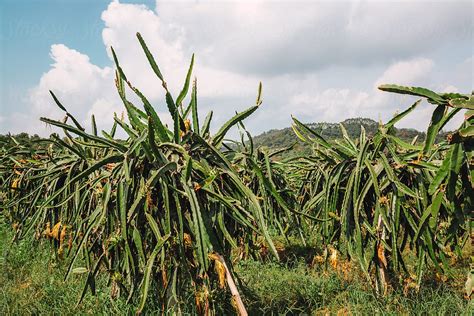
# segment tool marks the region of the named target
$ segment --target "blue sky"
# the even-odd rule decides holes
[[[110,64],[101,36],[103,23],[100,17],[102,12],[106,9],[110,1],[106,0],[1,0],[0,5],[0,20],[1,24],[0,33],[0,85],[2,97],[1,111],[5,114],[19,109],[8,104],[12,102],[18,104],[18,96],[25,93],[37,83],[42,74],[48,71],[52,62],[49,54],[51,45],[57,43],[61,43],[87,54],[94,63],[100,66],[104,66]],[[121,1],[125,3],[140,3],[154,6],[154,1],[139,0],[141,1]],[[20,102],[21,107],[27,107],[26,102]]]
[[[48,94],[49,89],[54,90],[78,120],[87,124],[93,112],[104,129],[111,125],[113,113],[123,111],[113,87],[113,65],[108,50],[111,45],[115,47],[127,73],[134,83],[146,93],[166,120],[168,115],[162,105],[162,92],[147,64],[135,37],[137,31],[141,31],[164,71],[173,90],[179,90],[191,54],[196,52],[196,67],[202,116],[209,110],[215,111],[216,127],[236,111],[251,105],[259,80],[264,84],[264,105],[246,124],[253,133],[289,126],[291,114],[305,121],[340,121],[348,117],[361,116],[385,120],[412,102],[412,98],[390,96],[376,91],[376,85],[385,82],[424,86],[440,91],[470,92],[473,88],[473,5],[471,1],[259,1],[104,1],[2,0],[0,4],[0,133],[24,131],[46,135],[52,131],[37,121],[41,115],[61,119]],[[419,123],[428,119],[433,108],[424,104],[412,117],[401,123],[403,127],[425,128]]]

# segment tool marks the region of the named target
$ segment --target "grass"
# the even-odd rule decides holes
[[[309,269],[303,261],[290,269],[275,263],[261,263],[254,261],[248,261],[241,264],[237,269],[247,287],[247,305],[252,314],[319,314],[324,315],[328,314],[385,315],[411,314],[416,315],[424,314],[429,315],[471,315],[474,311],[474,304],[467,302],[458,289],[454,288],[449,284],[441,284],[422,287],[419,293],[412,293],[406,296],[400,291],[394,291],[384,299],[378,299],[364,281],[352,272],[346,275],[334,272],[323,272],[319,269]]]
[[[121,314],[130,310],[123,300],[110,301],[108,293],[99,291],[96,297],[88,294],[79,306],[75,306],[81,294],[85,279],[80,276],[74,276],[65,283],[64,279],[65,271],[67,267],[66,262],[61,262],[56,259],[47,242],[41,244],[24,240],[15,245],[11,245],[12,234],[6,225],[0,224],[0,315],[64,315],[87,314],[91,315],[102,314]],[[99,286],[105,286],[105,280],[99,279]]]
[[[250,315],[258,315],[307,314],[311,315],[364,314],[394,315],[398,314],[429,315],[472,315],[474,308],[473,304],[462,297],[460,285],[430,282],[418,292],[406,296],[400,291],[395,291],[382,300],[377,298],[359,275],[348,266],[343,267],[338,273],[332,270],[326,271],[319,265],[311,267],[300,256],[295,256],[284,264],[246,260],[236,265],[236,270],[243,285],[242,295]],[[110,300],[109,289],[104,278],[99,278],[97,297],[88,293],[82,303],[76,307],[77,301],[81,294],[85,280],[82,276],[75,275],[67,282],[62,281],[68,262],[57,260],[46,242],[42,244],[24,240],[11,247],[12,232],[5,224],[0,224],[0,315],[72,315],[133,314],[137,307],[134,303],[127,305],[124,299]],[[152,303],[148,308],[148,313],[160,309]],[[223,311],[227,314],[235,312],[227,305]]]

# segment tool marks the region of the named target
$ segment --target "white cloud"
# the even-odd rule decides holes
[[[177,95],[181,89],[191,58],[191,53],[186,54],[183,50],[184,38],[180,35],[170,38],[166,33],[171,26],[162,22],[161,16],[144,6],[114,2],[101,14],[105,25],[102,35],[105,47],[114,47],[122,67],[132,83],[151,99],[158,99],[163,97],[163,90],[159,81],[153,73],[136,38],[136,32],[140,32],[159,65],[161,71],[164,75],[170,89]],[[213,67],[203,65],[200,55],[196,55],[195,72],[199,77],[199,95],[203,97],[239,96],[245,88],[255,88],[258,80]],[[242,89],[234,89],[237,82]]]
[[[161,1],[157,0],[157,9],[168,34],[182,38],[186,42],[185,50],[198,52],[207,64],[245,74],[252,73],[271,75],[285,73],[309,72],[335,65],[354,65],[361,67],[373,64],[387,63],[397,59],[408,59],[437,49],[442,44],[451,43],[456,40],[470,41],[472,34],[472,3],[467,1],[420,1],[416,2],[400,1],[277,1],[234,2],[212,1]]]
[[[331,88],[317,93],[313,95],[306,93],[296,95],[290,99],[290,104],[292,104],[293,114],[297,117],[304,117],[304,120],[309,122],[318,121],[339,122],[346,118],[360,115],[360,108],[367,102],[370,97],[368,93],[360,91],[353,91],[349,89],[335,89]]]
[[[105,127],[104,125],[108,126],[112,121],[112,117],[113,119],[115,113],[120,118],[123,112],[124,112],[124,108],[115,102],[103,98],[99,98],[94,102],[92,106],[88,112],[85,120],[86,126],[91,126],[91,118],[93,114],[96,122],[98,126]]]
[[[433,68],[434,64],[432,60],[425,58],[418,58],[420,59],[407,60],[398,62],[389,66],[384,72],[376,81],[373,88],[376,88],[382,84],[386,84],[395,83],[399,85],[407,85],[414,84],[421,78],[426,77]]]
[[[443,90],[442,88],[441,92],[446,93],[458,93],[460,92],[458,88],[452,85],[450,85],[446,86]]]
[[[295,95],[289,100],[295,115],[300,115],[307,122],[321,121],[338,122],[351,117],[368,117],[376,120],[381,119],[385,121],[391,118],[394,113],[402,110],[409,106],[413,102],[413,98],[405,95],[399,95],[382,92],[376,88],[383,83],[395,83],[403,85],[415,85],[419,82],[424,81],[430,77],[434,64],[433,60],[425,59],[414,59],[397,62],[389,66],[379,77],[375,79],[371,89],[365,90],[361,90],[346,88],[332,88],[310,92],[306,91]],[[422,113],[418,113],[417,120],[426,121],[426,115]],[[423,114],[422,119],[418,116]]]
[[[51,46],[51,51],[50,55],[54,62],[49,71],[42,75],[38,85],[29,92],[29,100],[32,110],[22,118],[31,123],[26,126],[20,126],[16,127],[30,132],[49,133],[50,131],[44,129],[44,124],[39,122],[39,117],[47,117],[55,119],[61,119],[65,114],[57,107],[48,91],[52,90],[61,102],[71,114],[75,116],[78,121],[84,123],[89,121],[88,117],[91,107],[95,106],[95,110],[107,111],[111,109],[111,104],[119,102],[115,92],[114,93],[113,74],[113,69],[109,67],[101,68],[91,63],[88,56],[69,48],[62,44],[55,44]],[[96,104],[98,100],[109,100],[106,102],[101,102],[105,109],[98,109]],[[108,124],[112,121],[108,119]]]

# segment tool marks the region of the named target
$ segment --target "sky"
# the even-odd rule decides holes
[[[215,113],[212,129],[216,130],[237,111],[244,110],[255,102],[259,82],[263,83],[263,104],[244,124],[252,134],[290,126],[292,115],[304,122],[338,122],[351,117],[365,117],[385,121],[412,104],[417,98],[393,95],[377,90],[378,84],[389,83],[426,87],[436,91],[470,93],[473,89],[473,30],[474,10],[472,1],[223,1],[192,1],[18,0],[1,0],[0,8],[0,133],[15,133],[26,132],[45,136],[57,131],[39,121],[39,117],[62,119],[64,114],[56,107],[47,90],[52,90],[71,113],[86,126],[90,126],[90,116],[94,114],[100,128],[109,129],[112,124],[114,112],[120,115],[124,109],[114,86],[114,66],[109,47],[114,47],[127,78],[149,98],[164,121],[170,123],[160,82],[151,70],[135,35],[140,31],[157,61],[172,93],[177,96],[182,87],[191,56],[195,53],[194,75],[197,79],[199,113],[203,117],[211,110]],[[434,106],[425,102],[412,114],[400,122],[397,126],[426,129]],[[455,128],[463,118],[459,115],[447,128]],[[129,90],[128,95],[137,106],[142,106]]]

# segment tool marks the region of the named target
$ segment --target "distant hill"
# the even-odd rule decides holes
[[[318,132],[328,140],[334,140],[342,137],[342,135],[339,124],[342,124],[346,129],[349,136],[354,139],[359,137],[362,125],[364,127],[368,136],[373,136],[377,131],[379,123],[369,118],[353,118],[344,120],[340,123],[328,123],[324,122],[320,123],[308,123],[305,125]],[[255,146],[264,146],[270,149],[278,149],[288,147],[296,142],[297,144],[293,151],[300,152],[305,152],[311,150],[308,146],[299,140],[294,133],[291,127],[280,129],[273,129],[254,137],[253,139]],[[406,141],[412,141],[414,137],[418,135],[418,142],[423,141],[425,136],[425,132],[420,132],[414,129],[402,128],[398,129],[396,127],[395,131],[397,136]]]
[[[351,138],[355,139],[359,137],[361,130],[361,126],[365,126],[364,127],[368,136],[373,136],[377,131],[379,123],[369,118],[352,118],[344,120],[340,123],[329,123],[325,122],[315,123],[306,123],[307,126],[316,131],[328,140],[334,140],[342,137],[342,135],[339,124],[342,124]],[[293,149],[290,153],[285,154],[285,156],[306,153],[310,153],[311,147],[299,140],[294,133],[291,127],[281,129],[273,129],[253,137],[253,142],[256,147],[266,147],[272,150],[280,149],[288,147],[296,143]],[[0,147],[4,146],[9,147],[15,145],[10,136],[12,136],[21,144],[34,147],[38,146],[38,142],[41,138],[37,135],[30,136],[26,133],[21,133],[17,135],[0,135]],[[412,141],[414,137],[418,135],[418,143],[424,141],[425,133],[413,129],[401,128],[399,129],[395,128],[396,135],[408,142]],[[446,133],[442,132],[437,136],[437,142],[445,138]]]

